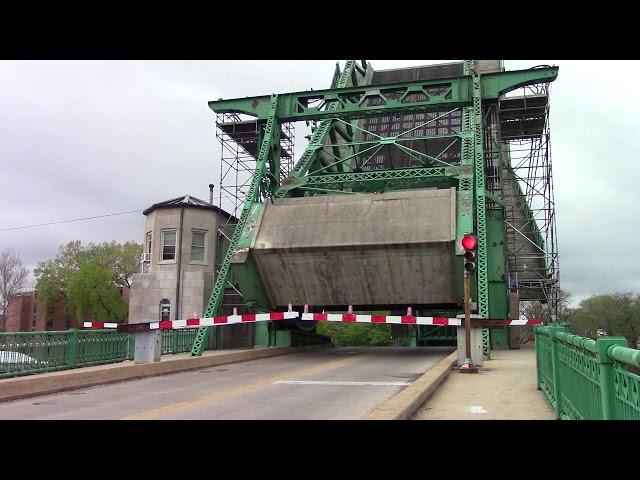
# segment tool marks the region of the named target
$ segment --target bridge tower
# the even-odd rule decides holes
[[[231,201],[237,223],[224,232],[230,243],[220,267],[204,317],[216,316],[225,300],[225,292],[234,294],[243,308],[255,312],[306,304],[325,309],[344,309],[404,311],[410,306],[426,315],[454,316],[462,311],[462,236],[474,232],[478,239],[477,273],[472,283],[472,297],[480,317],[505,319],[516,314],[518,301],[540,300],[556,313],[559,281],[549,134],[549,84],[558,77],[558,67],[543,66],[506,72],[501,61],[469,61],[423,67],[376,71],[371,64],[349,60],[342,69],[337,65],[330,89],[278,94],[208,102],[218,117],[218,134],[231,160],[223,161],[221,178],[244,170],[245,176],[230,186],[220,188],[220,202]],[[312,135],[302,156],[293,164],[292,124],[303,121],[312,124]],[[491,346],[508,344],[508,331],[483,332],[483,352],[488,358]],[[200,328],[191,355],[201,355],[210,329]],[[427,339],[431,331],[416,331],[417,338]]]

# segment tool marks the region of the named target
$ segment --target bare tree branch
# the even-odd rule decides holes
[[[19,256],[11,249],[6,249],[0,252],[0,304],[2,317],[0,325],[0,332],[5,330],[8,301],[10,296],[23,290],[27,285],[29,271],[23,264]]]

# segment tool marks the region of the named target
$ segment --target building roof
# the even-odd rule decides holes
[[[180,208],[182,207],[197,208],[212,210],[221,215],[227,218],[230,218],[235,221],[238,221],[234,216],[218,207],[208,202],[187,194],[183,196],[178,197],[154,204],[143,211],[143,215],[147,215],[156,209],[165,208]]]

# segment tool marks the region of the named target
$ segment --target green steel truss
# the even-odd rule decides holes
[[[300,159],[296,164],[291,172],[290,177],[298,177],[307,173],[309,167],[315,163],[319,158],[323,149],[323,141],[328,135],[335,143],[335,136],[331,136],[332,130],[335,126],[335,122],[329,119],[322,121],[313,133],[308,145]],[[348,60],[344,70],[337,81],[336,89],[344,89],[354,73],[356,65],[355,60]],[[338,103],[335,102],[327,106],[326,112],[335,112],[338,108]],[[349,134],[341,134],[350,140]],[[215,110],[210,101],[209,105]]]
[[[280,94],[275,96],[212,101],[208,106],[217,113],[233,113],[250,115],[264,125],[256,169],[240,218],[214,287],[205,315],[210,318],[218,312],[234,254],[248,246],[243,244],[244,227],[253,208],[261,199],[322,194],[351,194],[407,188],[418,188],[439,183],[457,185],[457,241],[466,233],[476,232],[479,240],[478,269],[476,283],[479,314],[489,318],[489,290],[486,236],[486,201],[483,142],[483,102],[496,102],[501,95],[524,86],[554,81],[558,73],[557,67],[552,67],[478,75],[473,72],[473,61],[465,61],[463,76],[430,80],[373,85],[354,85],[362,71],[353,60],[347,62],[343,72],[334,78],[335,89]],[[428,112],[450,112],[462,109],[462,119],[459,131],[444,135],[403,138],[403,134],[392,137],[377,136],[374,140],[362,138],[356,119]],[[277,172],[280,123],[294,121],[319,122],[304,153],[287,178],[279,181]],[[369,170],[365,168],[372,157],[384,147],[398,149],[413,159],[416,167]],[[410,148],[406,142],[433,139],[452,139],[438,155],[430,155]],[[457,165],[444,160],[442,155],[456,142],[460,143],[460,161]],[[200,355],[203,350],[208,328],[200,331],[191,355]],[[489,354],[488,329],[483,335],[484,353]],[[267,309],[273,307],[265,304],[255,308]],[[457,247],[457,255],[463,252]]]
[[[477,288],[478,312],[482,318],[489,318],[489,292],[487,246],[486,221],[486,201],[484,159],[484,138],[482,100],[482,81],[480,75],[473,75],[473,123],[475,183],[476,215],[476,234],[478,239],[477,266]],[[490,338],[488,329],[483,329],[483,353],[486,358],[490,358]]]
[[[206,318],[215,316],[221,306],[224,290],[229,276],[229,272],[232,259],[253,205],[259,201],[261,194],[274,190],[278,183],[278,175],[274,172],[279,172],[279,138],[280,126],[276,116],[278,98],[275,94],[270,100],[270,113],[265,126],[254,175],[239,219],[214,285],[210,301],[204,314]],[[204,350],[208,336],[209,327],[200,327],[191,351],[192,356],[200,356]]]
[[[377,170],[317,175],[311,175],[303,177],[291,177],[283,181],[276,195],[281,197],[294,190],[321,189],[329,191],[340,191],[346,194],[352,193],[378,191],[382,189],[407,188],[424,185],[430,182],[441,182],[456,177],[466,175],[471,176],[472,168],[457,165],[456,166],[444,167],[408,168],[392,170]],[[343,190],[348,189],[352,191]]]
[[[279,94],[280,102],[276,115],[283,122],[322,120],[330,118],[339,118],[343,120],[390,115],[401,115],[410,113],[457,108],[472,105],[474,98],[474,78],[468,75],[457,77],[386,84],[348,87],[343,86],[355,65],[355,61],[349,61],[337,88],[324,90]],[[524,70],[486,74],[480,77],[482,98],[486,100],[494,100],[509,92],[525,86],[556,80],[558,67],[547,67],[531,70]],[[218,113],[239,113],[253,116],[260,120],[266,119],[269,115],[270,96],[260,96],[209,102],[209,107]],[[373,105],[365,101],[377,97],[383,102]]]
[[[281,99],[275,95],[270,98],[268,114],[262,136],[261,148],[258,154],[254,175],[242,211],[220,269],[207,307],[204,314],[207,318],[215,316],[218,312],[221,306],[225,288],[229,279],[231,263],[238,247],[247,235],[244,230],[248,217],[254,217],[257,213],[256,204],[260,202],[260,198],[266,198],[274,195],[279,185],[279,171],[280,124],[282,120],[277,116]],[[299,161],[294,167],[290,175],[295,176],[304,171],[317,160],[317,149],[313,147],[317,142],[321,142],[331,130],[332,120],[328,120],[321,123],[315,131],[310,143]],[[201,356],[207,344],[210,327],[200,327],[191,351],[191,356]],[[355,60],[349,60],[337,83],[337,88],[344,87],[353,76],[356,67]]]

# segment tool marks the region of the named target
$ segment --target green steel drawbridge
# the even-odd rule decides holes
[[[546,66],[507,72],[499,61],[470,61],[438,66],[393,71],[374,71],[370,64],[349,60],[342,71],[337,68],[331,89],[278,94],[208,102],[213,111],[233,117],[233,130],[239,138],[244,124],[256,131],[251,155],[256,161],[237,223],[220,267],[204,317],[218,315],[228,286],[240,293],[251,311],[269,311],[277,306],[260,277],[256,263],[249,253],[255,243],[254,230],[262,215],[265,203],[304,197],[320,197],[443,188],[455,188],[455,244],[456,293],[461,293],[462,251],[459,240],[467,233],[475,233],[479,241],[477,271],[472,288],[478,314],[484,318],[508,318],[510,296],[526,300],[541,300],[554,309],[559,286],[555,243],[553,201],[548,144],[548,85],[557,78],[559,68]],[[308,146],[291,171],[283,168],[283,125],[302,121],[313,124]],[[203,353],[211,327],[200,328],[191,353],[196,357]],[[461,312],[461,303],[435,306],[431,309],[451,315]],[[524,175],[520,172],[536,156],[546,171],[527,169]],[[484,353],[488,358],[491,345],[488,329],[483,332]],[[507,96],[516,90],[524,95]]]

